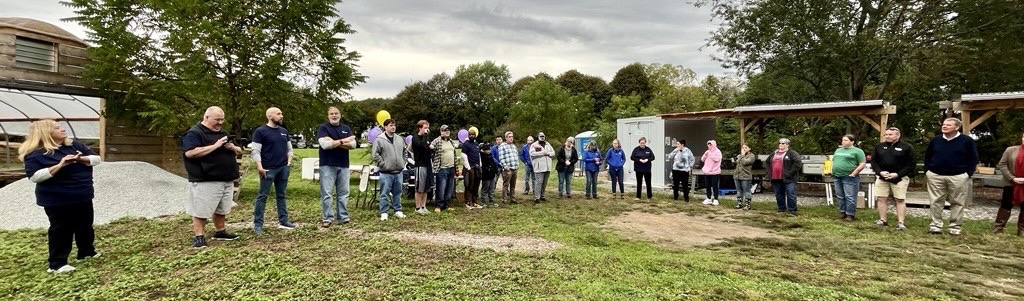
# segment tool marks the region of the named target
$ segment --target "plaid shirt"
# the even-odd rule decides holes
[[[499,148],[499,159],[501,164],[503,168],[507,168],[513,170],[517,170],[519,165],[518,152],[517,145],[510,143],[503,143]]]

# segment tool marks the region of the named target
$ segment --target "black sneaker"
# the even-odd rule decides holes
[[[193,240],[193,248],[203,248],[207,247],[207,243],[205,237],[203,236],[195,236]]]
[[[238,235],[230,233],[225,230],[221,230],[223,231],[218,231],[213,234],[212,237],[213,240],[230,241],[238,239],[239,237]]]

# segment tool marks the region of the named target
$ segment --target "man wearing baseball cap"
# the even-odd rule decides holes
[[[431,142],[430,147],[433,151],[432,162],[432,168],[435,174],[435,183],[434,198],[437,205],[434,212],[439,212],[448,209],[448,205],[454,192],[455,177],[462,173],[457,167],[462,165],[461,145],[458,140],[451,138],[450,129],[448,125],[441,125],[440,130],[441,134]]]
[[[532,144],[530,151],[531,162],[535,176],[534,185],[534,190],[535,196],[534,198],[535,204],[546,200],[544,193],[551,168],[551,157],[555,156],[555,152],[552,146],[546,140],[546,135],[542,132],[538,132],[538,141]]]

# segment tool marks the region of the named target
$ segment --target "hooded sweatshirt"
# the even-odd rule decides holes
[[[390,137],[385,133],[381,133],[374,141],[372,145],[372,159],[377,165],[381,172],[394,174],[402,171],[405,165],[404,155],[406,147],[403,139],[397,135],[393,135]]]
[[[714,140],[708,140],[708,150],[703,154],[702,159],[703,164],[702,170],[705,175],[717,175],[721,174],[721,167],[722,155],[721,151],[717,147],[717,142]]]

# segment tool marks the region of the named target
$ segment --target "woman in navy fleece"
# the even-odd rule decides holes
[[[73,266],[68,265],[68,258],[72,248],[72,241],[76,242],[78,247],[77,259],[81,260],[99,256],[94,247],[95,236],[93,226],[94,215],[92,202],[94,195],[92,167],[100,163],[100,158],[88,147],[79,142],[68,138],[63,128],[54,120],[40,120],[32,123],[25,141],[19,149],[19,159],[25,162],[26,174],[32,182],[37,183],[35,192],[38,205],[43,207],[50,223],[48,234],[49,265],[48,272],[62,273],[76,270]]]

